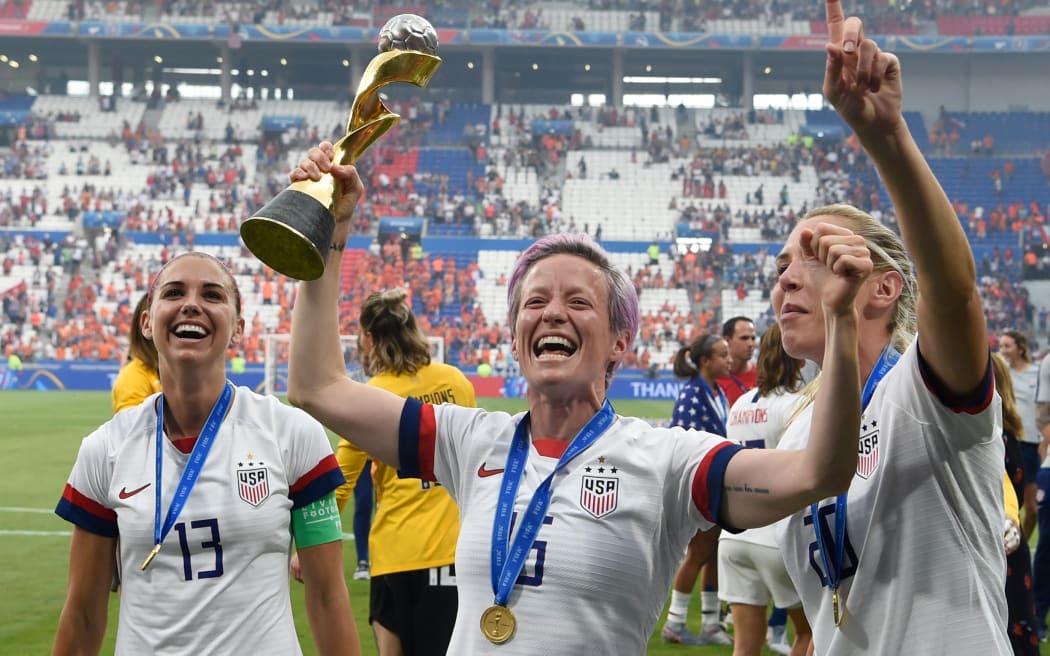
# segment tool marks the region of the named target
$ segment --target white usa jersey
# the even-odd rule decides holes
[[[84,439],[56,513],[89,532],[109,537],[119,534],[122,589],[116,647],[116,654],[250,654],[254,656],[300,654],[289,601],[290,512],[330,493],[344,480],[323,427],[303,412],[240,386],[187,502],[148,570],[140,570],[154,543],[156,410],[157,394],[119,414]],[[163,522],[189,456],[164,438],[161,518]]]
[[[1004,462],[1001,403],[995,392],[990,368],[981,390],[965,405],[947,405],[938,382],[920,360],[916,339],[878,386],[862,416],[858,447],[859,463],[848,492],[841,595],[847,610],[843,627],[834,627],[831,590],[825,585],[825,570],[815,541],[814,518],[808,508],[781,521],[777,527],[784,558],[812,626],[816,654],[820,656],[913,654],[920,655],[982,656],[1013,654],[1006,634],[1007,618],[1004,590],[1006,567],[1002,538],[1004,512],[1002,483]],[[812,418],[812,405],[790,425],[778,448],[799,449],[806,445]],[[835,502],[833,498],[820,502],[817,521],[825,545],[834,545]]]
[[[456,573],[459,592],[458,616],[448,653],[518,655],[643,654],[664,604],[671,581],[691,536],[716,524],[726,463],[740,448],[716,435],[677,428],[654,428],[642,420],[618,416],[610,428],[554,477],[551,503],[508,603],[518,622],[515,635],[499,647],[488,642],[481,633],[480,617],[494,601],[490,575],[492,533],[502,477],[516,425],[523,417],[449,405],[429,406],[409,399],[402,414],[400,460],[402,472],[439,480],[460,505],[461,527],[456,554]],[[567,442],[537,439],[531,442],[514,508],[517,520],[541,481],[552,471]]]
[[[727,425],[727,438],[747,448],[774,449],[778,446],[785,427],[796,411],[801,399],[800,394],[787,392],[780,389],[767,396],[759,396],[757,388],[743,393],[734,403],[730,410]],[[775,524],[734,533],[723,531],[719,540],[737,540],[769,547],[776,547]]]

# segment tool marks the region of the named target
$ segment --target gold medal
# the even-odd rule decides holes
[[[841,627],[845,621],[845,615],[844,608],[840,608],[840,596],[837,588],[833,590],[833,607],[834,623],[836,627]]]
[[[159,552],[161,546],[160,544],[156,544],[143,563],[140,570],[146,570],[151,563]]]
[[[495,644],[502,644],[508,641],[513,635],[516,629],[516,619],[508,607],[500,605],[494,605],[483,611],[480,624],[483,635],[491,642]]]

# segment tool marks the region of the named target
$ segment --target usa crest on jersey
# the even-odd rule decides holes
[[[267,469],[263,468],[243,469],[237,470],[238,493],[241,499],[254,507],[256,507],[266,499],[270,493]]]
[[[877,469],[879,462],[879,432],[875,419],[869,424],[863,424],[858,444],[858,454],[857,475],[864,479],[868,479]]]
[[[618,485],[618,478],[587,475],[583,475],[582,479],[581,504],[584,509],[597,519],[612,512],[617,507]]]

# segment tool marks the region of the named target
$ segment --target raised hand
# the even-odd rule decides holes
[[[844,227],[828,223],[821,223],[811,228],[802,229],[799,236],[803,257],[807,265],[812,267],[811,281],[821,292],[821,302],[826,314],[842,315],[853,310],[857,293],[873,271],[873,262],[864,238]]]
[[[335,207],[330,209],[337,223],[348,221],[364,192],[363,186],[355,167],[351,165],[339,165],[332,162],[335,153],[333,144],[324,141],[309,150],[307,154],[289,174],[292,183],[310,180],[318,181],[326,174],[331,174],[335,180],[337,187]]]
[[[826,14],[828,31],[827,58],[823,92],[828,101],[860,137],[891,132],[902,122],[902,90],[900,65],[896,56],[891,53],[882,52],[874,41],[865,37],[861,19],[855,16],[844,18],[841,0],[826,0]]]

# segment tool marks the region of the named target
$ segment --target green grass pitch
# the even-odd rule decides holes
[[[74,461],[81,439],[111,416],[107,392],[40,392],[0,391],[0,544],[0,591],[0,646],[0,651],[11,656],[48,654],[65,594],[70,525],[52,513]],[[357,560],[352,541],[347,541],[344,551],[350,593],[365,655],[377,654],[370,631],[367,626],[368,583],[349,579]],[[672,403],[656,401],[619,401],[614,404],[620,414],[651,418],[669,418]],[[727,655],[732,651],[727,647],[688,648],[663,644],[658,634],[649,643],[648,655],[696,654]],[[305,655],[316,654],[308,628],[302,596],[302,586],[293,583],[293,610]],[[111,595],[108,632],[101,653],[112,654],[118,613],[117,595]],[[485,408],[513,411],[524,409],[522,400],[478,399]],[[699,623],[698,595],[694,594],[690,625],[695,629]],[[351,506],[343,520],[347,531],[352,525]]]

